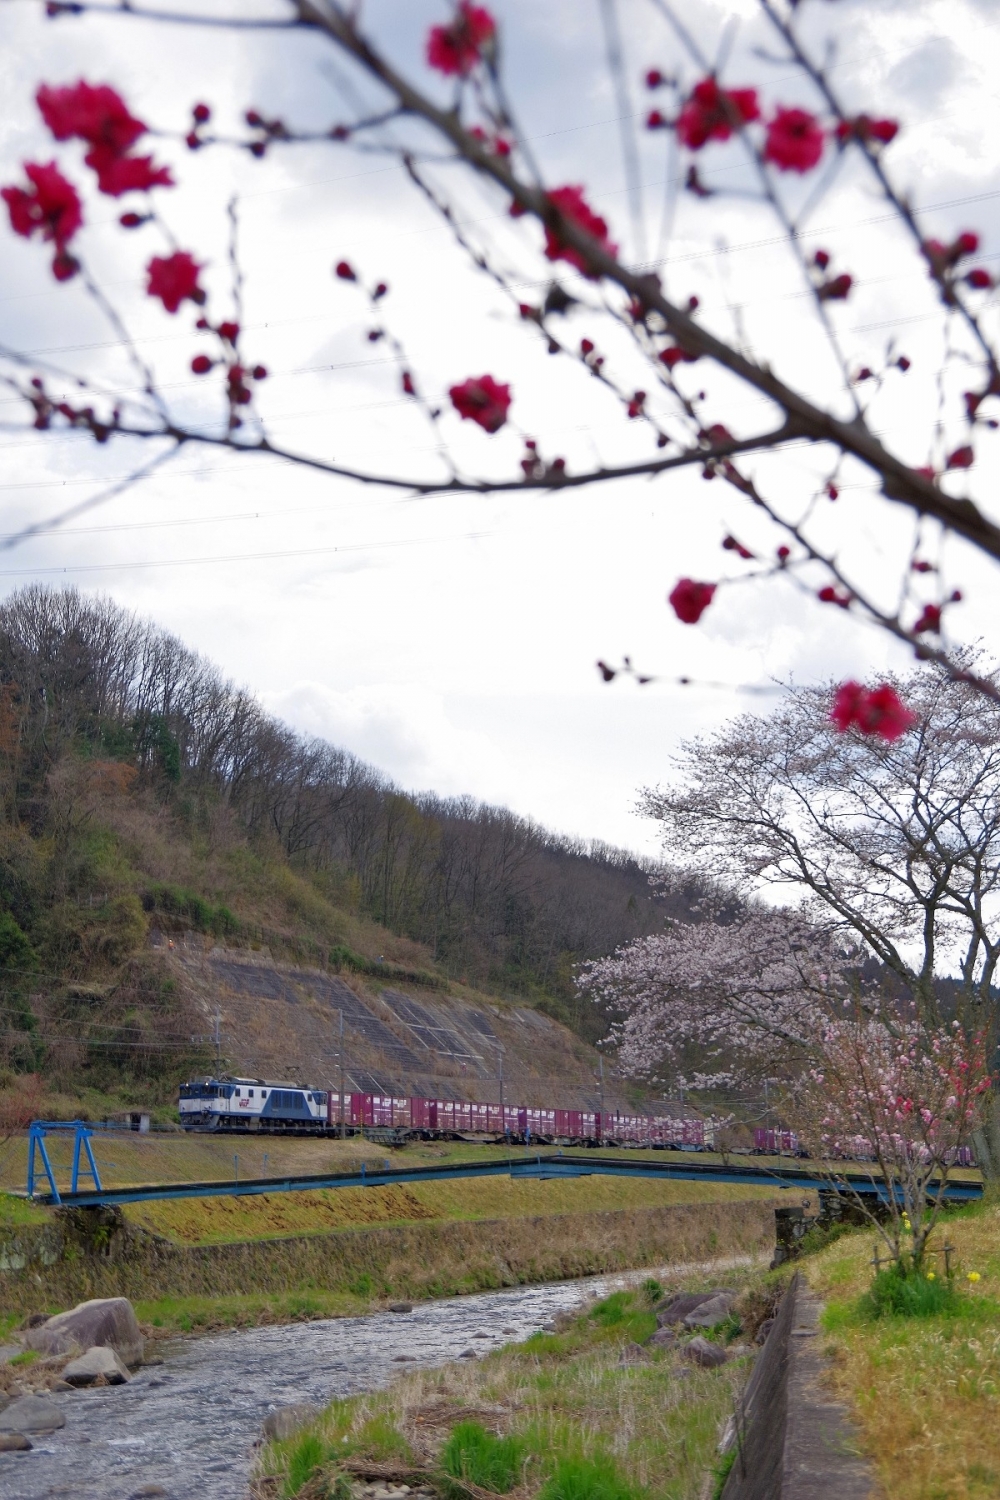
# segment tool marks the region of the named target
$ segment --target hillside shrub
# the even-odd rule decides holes
[[[222,904],[214,906],[196,893],[186,888],[167,884],[159,884],[147,887],[142,896],[142,905],[146,912],[186,921],[194,930],[218,936],[233,936],[241,929],[239,921],[229,908]]]

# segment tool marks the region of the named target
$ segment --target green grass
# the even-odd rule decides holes
[[[712,1500],[721,1500],[726,1483],[738,1455],[738,1448],[734,1445],[720,1460],[713,1472],[714,1484],[712,1494]]]
[[[506,1494],[517,1485],[528,1450],[525,1439],[512,1436],[498,1437],[488,1432],[478,1422],[461,1422],[453,1429],[440,1455],[441,1466],[447,1474],[457,1479],[470,1481],[482,1488],[500,1494]]]
[[[873,1318],[890,1316],[909,1317],[955,1316],[960,1314],[961,1304],[952,1278],[945,1276],[938,1277],[935,1271],[907,1273],[895,1264],[876,1273],[869,1288],[859,1301],[859,1311]]]
[[[134,1305],[139,1321],[157,1333],[164,1334],[203,1332],[225,1328],[243,1328],[318,1319],[361,1315],[371,1309],[371,1298],[347,1293],[316,1290],[307,1292],[229,1294],[215,1297],[197,1296],[167,1296],[154,1300],[136,1301]]]
[[[39,1351],[33,1350],[27,1350],[12,1357],[8,1362],[9,1367],[18,1367],[27,1366],[37,1361],[40,1357]]]
[[[602,1454],[589,1458],[566,1457],[557,1460],[552,1474],[539,1493],[538,1500],[637,1500],[641,1492],[638,1487],[624,1478],[611,1458]]]
[[[285,1495],[290,1496],[296,1495],[314,1475],[327,1457],[327,1447],[314,1433],[306,1433],[296,1441],[289,1456],[288,1473],[285,1485]]]
[[[11,1229],[39,1226],[52,1222],[52,1215],[50,1210],[38,1206],[27,1200],[11,1194],[0,1192],[0,1232]]]

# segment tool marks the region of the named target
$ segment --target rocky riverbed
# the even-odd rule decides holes
[[[65,1418],[65,1425],[49,1435],[32,1435],[32,1451],[0,1453],[0,1492],[6,1500],[42,1500],[70,1495],[76,1500],[127,1500],[134,1496],[164,1496],[180,1500],[205,1492],[240,1497],[252,1463],[253,1446],[270,1411],[295,1403],[316,1402],[380,1386],[411,1362],[429,1366],[460,1357],[477,1357],[499,1344],[527,1338],[556,1315],[635,1277],[603,1277],[416,1304],[412,1311],[229,1332],[196,1339],[177,1339],[155,1345],[163,1364],[138,1368],[129,1384],[53,1393],[38,1399],[52,1402]]]

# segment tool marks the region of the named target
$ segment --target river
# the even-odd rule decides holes
[[[128,1385],[53,1395],[65,1415],[67,1425],[50,1436],[35,1436],[31,1453],[0,1455],[0,1492],[5,1500],[40,1500],[68,1495],[77,1500],[126,1500],[144,1485],[158,1485],[173,1500],[209,1494],[239,1500],[253,1461],[252,1446],[269,1409],[301,1401],[320,1402],[385,1385],[393,1375],[414,1366],[394,1362],[395,1355],[410,1355],[418,1365],[438,1365],[474,1348],[478,1356],[495,1346],[528,1338],[557,1313],[575,1307],[582,1298],[639,1279],[636,1275],[557,1283],[417,1303],[410,1314],[388,1313],[227,1332],[198,1338],[163,1341],[153,1346],[165,1363],[140,1369]]]

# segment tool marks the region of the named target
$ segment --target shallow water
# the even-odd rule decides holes
[[[32,1453],[0,1455],[0,1494],[7,1500],[40,1500],[52,1496],[71,1496],[83,1500],[127,1500],[140,1486],[158,1484],[174,1500],[208,1493],[235,1500],[243,1493],[263,1419],[271,1408],[301,1401],[326,1402],[332,1398],[379,1387],[412,1365],[394,1363],[394,1356],[405,1353],[424,1366],[440,1364],[472,1348],[479,1355],[498,1345],[527,1338],[557,1313],[573,1308],[585,1297],[639,1279],[635,1276],[595,1278],[419,1303],[409,1315],[389,1313],[238,1331],[156,1344],[165,1364],[139,1370],[129,1385],[52,1395],[66,1417],[66,1426],[50,1436],[34,1436]]]

